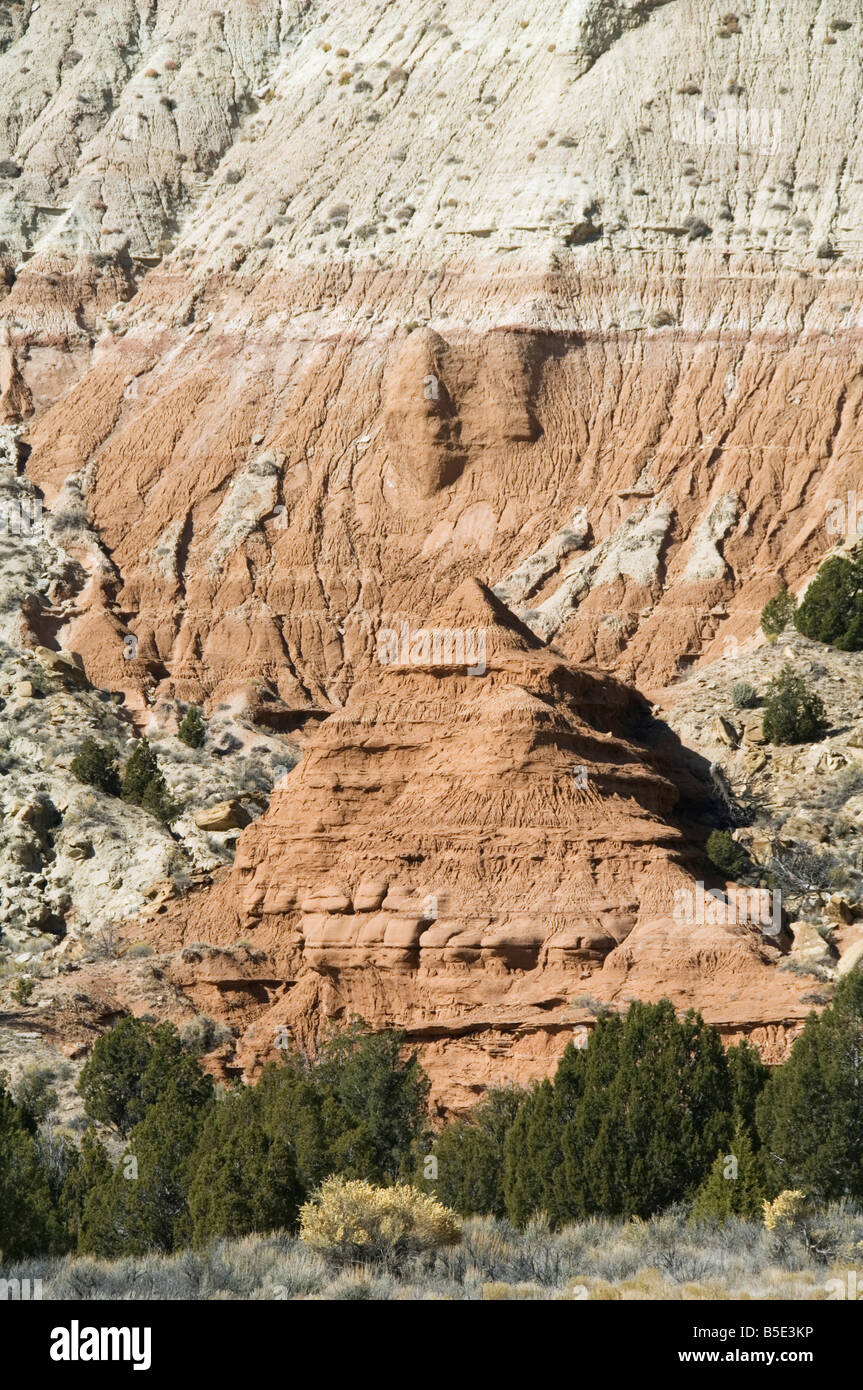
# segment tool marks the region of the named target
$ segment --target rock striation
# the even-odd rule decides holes
[[[242,833],[232,871],[218,886],[172,904],[147,935],[163,948],[191,942],[226,948],[241,938],[266,955],[271,1006],[232,1010],[240,1029],[236,1062],[251,1075],[285,1030],[309,1045],[335,1021],[359,1013],[375,1026],[402,1026],[421,1047],[441,1104],[459,1106],[492,1077],[525,1080],[537,1076],[602,1006],[625,1007],[626,1000],[670,994],[682,1007],[694,1005],[728,1029],[776,1019],[782,1027],[805,1014],[796,981],[775,971],[783,944],[752,923],[681,920],[680,903],[693,895],[704,865],[696,837],[678,813],[682,789],[689,793],[694,774],[671,744],[656,738],[647,704],[635,692],[598,672],[572,667],[536,638],[484,585],[467,580],[407,647],[355,685],[344,709],[331,715],[310,740],[300,764],[275,790],[268,812]],[[483,633],[484,669],[474,675],[432,644],[460,633]]]

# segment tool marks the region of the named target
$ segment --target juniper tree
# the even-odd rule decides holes
[[[434,1146],[434,1156],[437,1161],[437,1177],[430,1180],[431,1190],[445,1206],[464,1215],[485,1214],[501,1217],[506,1213],[504,1193],[504,1154],[506,1139],[525,1093],[512,1087],[498,1087],[488,1091],[482,1101],[473,1107],[468,1118],[454,1121],[444,1128]]]
[[[29,1255],[51,1253],[62,1246],[48,1178],[42,1165],[31,1116],[15,1103],[6,1087],[6,1076],[0,1072],[0,1251],[6,1261],[21,1259]]]
[[[178,738],[189,746],[196,749],[202,747],[206,738],[206,724],[203,718],[202,712],[198,706],[191,705],[180,723],[178,730]]]
[[[768,686],[764,703],[763,732],[767,742],[779,744],[793,744],[818,741],[825,735],[828,726],[823,702],[816,692],[809,690],[803,678],[793,670],[790,664],[786,664]]]
[[[194,1243],[201,1245],[213,1237],[237,1236],[280,1229],[294,1230],[304,1193],[300,1183],[293,1146],[284,1134],[268,1132],[261,1119],[259,1098],[254,1088],[242,1087],[232,1091],[212,1107],[200,1131],[199,1141],[189,1160],[188,1197]]]
[[[833,1001],[819,1017],[811,1012],[785,1063],[772,1072],[756,1106],[757,1125],[765,1153],[768,1177],[775,1191],[800,1188],[823,1202],[845,1196],[863,1200],[863,972],[851,972],[840,981]]]
[[[99,744],[93,737],[87,736],[83,740],[79,751],[70,764],[71,773],[82,783],[94,786],[108,795],[119,797],[122,789],[116,754],[110,745]]]
[[[852,557],[834,556],[826,561],[808,587],[794,618],[796,628],[806,636],[845,651],[858,651],[863,649],[863,556],[856,555]]]
[[[765,1193],[765,1186],[761,1163],[758,1155],[754,1153],[747,1129],[739,1120],[726,1152],[720,1152],[715,1159],[708,1175],[695,1195],[691,1215],[694,1220],[721,1222],[731,1217],[754,1221],[761,1218]]]

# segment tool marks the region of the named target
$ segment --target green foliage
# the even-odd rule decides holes
[[[863,972],[855,971],[841,979],[832,1003],[819,1017],[811,1013],[785,1064],[772,1072],[756,1107],[757,1121],[773,1190],[802,1189],[824,1201],[845,1195],[858,1199],[863,1197]]]
[[[106,1256],[170,1250],[222,1236],[295,1226],[300,1204],[331,1173],[350,1177],[363,1170],[385,1185],[414,1170],[417,1150],[425,1143],[428,1082],[415,1057],[401,1057],[401,1034],[369,1034],[359,1019],[343,1034],[333,1038],[312,1062],[295,1053],[281,1064],[266,1067],[256,1088],[239,1088],[214,1102],[212,1082],[171,1025],[152,1025],[126,1018],[98,1041],[78,1083],[89,1114],[129,1138],[127,1148],[115,1170],[106,1173],[104,1153],[91,1137],[65,1193],[66,1219],[81,1250]]]
[[[116,754],[110,745],[99,744],[93,737],[87,735],[82,742],[80,750],[71,763],[70,768],[72,773],[80,782],[94,786],[108,795],[120,796],[122,789]]]
[[[709,835],[706,846],[707,856],[716,869],[729,878],[736,879],[744,872],[747,866],[747,857],[728,830],[715,830]]]
[[[146,811],[157,819],[163,824],[168,825],[180,815],[180,808],[171,796],[163,776],[160,771],[156,777],[152,778],[145,789],[140,805]]]
[[[6,1086],[6,1076],[0,1072],[0,1253],[5,1261],[20,1259],[32,1254],[48,1253],[61,1248],[60,1228],[54,1208],[48,1179],[40,1159],[39,1147],[34,1136],[32,1117],[13,1100]]]
[[[531,1215],[543,1210],[555,1226],[597,1212],[609,1215],[644,1216],[694,1192],[706,1174],[719,1147],[731,1134],[732,1086],[719,1036],[692,1011],[679,1021],[669,1000],[653,1005],[633,1003],[624,1021],[618,1017],[599,1020],[583,1053],[568,1047],[552,1085],[543,1082],[524,1102],[506,1140],[504,1190],[508,1216],[521,1225]]]
[[[13,1000],[23,1007],[29,1003],[35,988],[35,982],[32,978],[22,975],[17,979],[12,987],[11,992]]]
[[[756,1048],[745,1040],[727,1049],[725,1054],[732,1088],[732,1108],[737,1123],[743,1125],[747,1135],[755,1147],[759,1146],[756,1124],[756,1105],[770,1075],[770,1070],[762,1061]]]
[[[828,727],[823,703],[817,693],[810,691],[801,677],[787,662],[768,686],[764,704],[763,733],[768,742],[779,744],[796,744],[821,740]]]
[[[78,1088],[90,1118],[115,1128],[124,1137],[143,1118],[149,1105],[156,1100],[183,1056],[183,1048],[175,1028],[170,1024],[152,1025],[134,1017],[125,1017],[98,1039],[80,1074]]]
[[[130,1135],[129,1145],[113,1175],[110,1192],[113,1228],[121,1241],[124,1254],[143,1254],[149,1251],[169,1251],[191,1243],[193,1226],[186,1193],[190,1163],[198,1144],[203,1124],[213,1104],[213,1080],[203,1073],[198,1060],[186,1052],[173,1068],[168,1080]]]
[[[159,772],[158,761],[147,738],[143,737],[136,746],[128,760],[124,769],[122,790],[123,799],[134,804],[140,805],[148,784]]]
[[[51,1083],[52,1075],[49,1071],[32,1066],[24,1071],[18,1082],[15,1093],[16,1104],[31,1117],[34,1126],[44,1123],[48,1117],[56,1108],[59,1102],[58,1094]]]
[[[768,638],[774,641],[785,629],[793,617],[796,609],[796,601],[793,595],[789,593],[787,587],[783,587],[779,594],[770,599],[762,611],[760,622],[763,631]]]
[[[805,636],[845,651],[860,651],[863,647],[863,555],[854,557],[834,556],[826,561],[808,587],[802,602],[794,617],[795,627]]]
[[[172,799],[155,754],[145,736],[138,744],[127,762],[123,775],[122,794],[124,800],[140,806],[165,824],[175,819],[179,813],[179,809]]]
[[[731,690],[732,701],[736,709],[748,709],[757,707],[759,703],[759,695],[754,686],[749,682],[742,680],[733,683]]]
[[[181,722],[178,729],[178,738],[190,747],[197,749],[202,747],[206,738],[207,729],[202,713],[199,707],[191,705]]]
[[[195,1245],[201,1245],[214,1238],[294,1228],[304,1194],[299,1179],[294,1148],[287,1136],[267,1128],[262,1113],[261,1096],[256,1088],[241,1087],[227,1093],[209,1112],[190,1162],[189,1204]]]
[[[306,1192],[332,1173],[387,1184],[414,1171],[414,1156],[428,1141],[426,1133],[429,1083],[414,1054],[402,1060],[403,1033],[369,1033],[360,1019],[354,1019],[349,1027],[326,1044],[313,1064],[296,1054],[265,1068],[258,1087],[263,1099],[263,1119],[268,1128],[290,1134],[295,1148],[300,1178]]]
[[[80,1153],[67,1176],[60,1195],[59,1210],[62,1221],[68,1233],[70,1245],[81,1254],[121,1253],[121,1245],[113,1230],[111,1205],[109,1201],[113,1168],[107,1152],[91,1126],[83,1136]]]
[[[732,1217],[756,1221],[762,1214],[765,1188],[761,1162],[754,1152],[745,1126],[739,1121],[727,1153],[718,1154],[707,1177],[695,1195],[691,1213],[692,1219],[720,1223]]]
[[[493,1088],[472,1110],[469,1119],[455,1121],[444,1128],[434,1146],[438,1175],[430,1184],[435,1194],[444,1205],[463,1215],[486,1214],[502,1217],[505,1213],[503,1178],[505,1141],[525,1093],[512,1087]]]

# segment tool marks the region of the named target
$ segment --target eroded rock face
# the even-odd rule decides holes
[[[268,813],[243,833],[230,877],[211,893],[184,900],[147,931],[161,945],[198,940],[226,946],[241,937],[266,953],[270,975],[282,981],[270,1009],[248,1014],[236,1049],[239,1063],[253,1073],[283,1027],[307,1043],[334,1019],[360,1012],[373,1026],[402,1025],[421,1046],[441,1104],[458,1106],[493,1076],[522,1080],[542,1074],[590,1014],[591,1000],[614,1003],[666,994],[727,1024],[806,1013],[792,979],[775,975],[778,949],[752,925],[680,921],[680,895],[693,891],[702,860],[677,815],[678,787],[692,775],[651,739],[648,708],[636,693],[596,672],[570,667],[527,630],[486,587],[467,580],[424,632],[405,634],[402,649],[355,686],[345,707],[322,724],[296,770],[277,787]],[[476,674],[453,658],[459,632]],[[470,634],[482,634],[482,662],[471,645]]]
[[[838,536],[854,528],[861,384],[859,19],[837,26],[819,0],[791,0],[725,21],[700,0],[539,0],[534,4],[295,0],[27,0],[0,8],[0,424],[63,538],[63,561],[45,594],[3,577],[2,624],[22,647],[78,652],[93,685],[120,692],[141,728],[175,700],[303,738],[329,715],[259,829],[246,830],[234,874],[163,929],[260,938],[287,1017],[301,1032],[350,1009],[416,1029],[441,1087],[462,1098],[483,1079],[540,1074],[586,1012],[565,1003],[586,980],[597,999],[668,993],[731,1029],[760,1026],[777,1056],[796,997],[790,975],[776,983],[759,936],[707,926],[681,931],[667,904],[690,853],[672,799],[679,778],[632,741],[633,696],[583,665],[653,690],[751,636],[780,578],[797,590]],[[378,662],[382,633],[424,630],[462,583],[477,576],[520,618],[486,618],[497,633],[485,675]],[[267,1052],[271,983],[260,983],[254,1015],[236,1007],[249,1067]],[[751,720],[740,731],[740,759],[769,762]],[[83,837],[69,846],[74,864],[92,865]],[[576,787],[570,761],[579,755],[589,780]]]
[[[399,611],[420,622],[469,574],[495,586],[526,565],[535,582],[517,605],[526,622],[569,654],[650,688],[750,631],[779,574],[796,587],[829,545],[828,508],[856,486],[861,296],[857,258],[863,194],[856,172],[857,23],[835,30],[817,0],[791,0],[779,11],[740,16],[729,29],[698,0],[636,5],[599,3],[463,4],[444,17],[434,0],[401,8],[371,0],[337,11],[321,2],[129,0],[14,7],[0,37],[0,123],[8,157],[0,166],[0,394],[4,418],[31,419],[29,471],[53,505],[72,476],[110,564],[83,596],[70,638],[97,684],[123,683],[129,694],[223,702],[255,678],[270,681],[289,710],[338,708],[373,657],[375,628]],[[548,545],[577,512],[586,518],[583,545],[546,565]],[[127,636],[139,639],[135,664],[122,660]]]

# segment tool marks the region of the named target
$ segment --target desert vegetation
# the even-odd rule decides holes
[[[91,1297],[113,1297],[136,1260],[144,1260],[146,1297],[171,1284],[194,1296],[279,1297],[271,1289],[281,1283],[290,1296],[396,1297],[406,1286],[444,1297],[640,1297],[677,1284],[772,1289],[773,1296],[816,1297],[818,1282],[863,1231],[863,1119],[859,1105],[863,975],[850,974],[822,1015],[811,1014],[786,1063],[770,1072],[745,1041],[724,1052],[719,1036],[694,1011],[679,1019],[668,1000],[599,1017],[585,1047],[568,1046],[553,1078],[531,1088],[493,1088],[469,1115],[431,1131],[427,1079],[399,1033],[370,1033],[358,1019],[310,1056],[287,1048],[254,1085],[217,1086],[198,1061],[203,1036],[127,1017],[99,1039],[77,1083],[91,1123],[80,1139],[51,1125],[52,1091],[36,1077],[0,1091],[0,1245],[6,1262],[23,1271],[31,1260],[48,1261],[57,1290],[92,1285]],[[603,1232],[616,1256],[601,1254]]]

